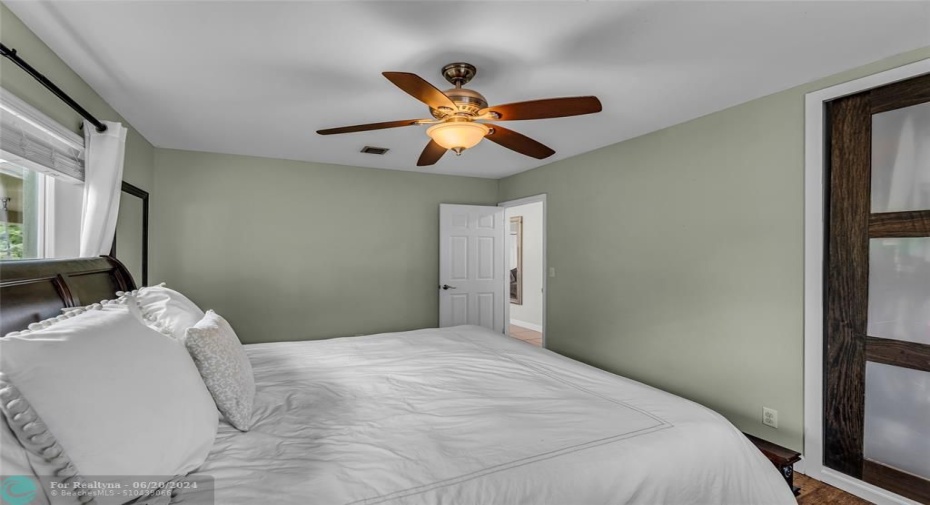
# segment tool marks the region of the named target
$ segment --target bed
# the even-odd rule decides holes
[[[251,431],[243,433],[221,420],[208,460],[186,480],[212,483],[211,489],[182,489],[175,498],[178,503],[250,504],[256,503],[365,505],[384,504],[597,504],[620,503],[659,504],[793,504],[796,500],[776,468],[734,427],[717,413],[687,400],[478,327],[464,326],[324,340],[245,345],[256,383]],[[122,265],[110,258],[63,263],[43,262],[2,273],[3,316],[9,295],[39,282],[54,287],[29,303],[15,303],[16,326],[56,309],[52,292],[64,307],[79,305],[75,292],[102,299],[133,284]],[[3,331],[11,331],[4,316]]]

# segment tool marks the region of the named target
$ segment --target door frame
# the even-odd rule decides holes
[[[499,203],[499,207],[506,208],[541,202],[542,206],[542,287],[543,291],[541,312],[542,328],[542,345],[545,349],[548,336],[547,328],[548,274],[549,270],[547,256],[547,193],[507,201]],[[505,334],[508,334],[510,319],[510,296],[503,296],[505,324]],[[507,265],[506,255],[510,249],[510,235],[508,231],[505,235],[504,251],[505,265]],[[509,292],[509,276],[505,276],[505,295]],[[505,209],[505,226],[507,224]]]
[[[804,287],[804,458],[796,468],[799,472],[880,505],[918,504],[911,500],[863,481],[825,467],[823,463],[823,338],[824,227],[825,153],[824,103],[828,101],[930,72],[930,58],[809,93],[805,97],[805,164]]]

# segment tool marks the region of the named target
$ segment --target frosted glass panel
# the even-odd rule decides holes
[[[926,103],[873,115],[872,128],[872,159],[871,208],[873,213],[930,209],[930,103]]]
[[[930,344],[930,238],[870,239],[868,335],[872,336]]]
[[[882,364],[868,362],[866,367],[865,417],[864,434],[864,457],[869,459],[930,480],[930,373]]]

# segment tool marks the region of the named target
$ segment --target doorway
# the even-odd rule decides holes
[[[922,503],[930,503],[930,430],[926,421],[930,408],[930,181],[930,87],[930,73],[831,100],[825,108],[827,143],[824,270],[823,425],[823,467]]]
[[[507,284],[505,292],[507,323],[504,331],[509,336],[539,347],[545,347],[546,251],[545,233],[546,205],[545,194],[501,203],[505,210],[505,268],[507,272]]]

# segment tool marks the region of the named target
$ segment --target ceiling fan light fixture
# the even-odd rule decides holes
[[[401,90],[428,106],[433,119],[414,119],[373,123],[318,130],[319,135],[328,135],[378,130],[428,124],[433,125],[426,130],[430,139],[417,161],[417,167],[435,165],[449,149],[458,155],[480,143],[483,138],[514,152],[537,159],[545,159],[555,154],[554,150],[524,135],[493,123],[489,126],[477,121],[514,121],[559,118],[596,113],[602,110],[601,102],[594,96],[581,96],[541,99],[489,106],[485,97],[475,90],[464,88],[476,74],[476,68],[469,63],[459,62],[443,66],[442,75],[456,87],[442,91],[415,74],[407,72],[382,72],[382,75]]]
[[[473,122],[449,122],[437,124],[427,129],[427,134],[431,139],[444,148],[455,151],[459,155],[463,150],[471,148],[478,144],[490,131],[489,127],[481,123]]]

